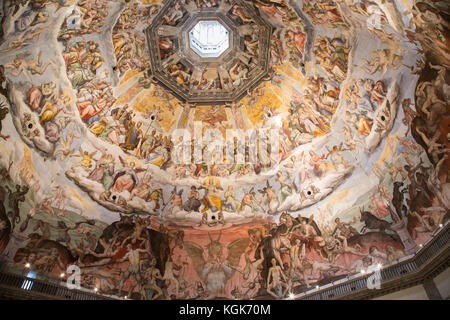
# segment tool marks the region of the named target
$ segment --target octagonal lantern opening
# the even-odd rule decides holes
[[[229,48],[230,42],[229,32],[218,20],[201,20],[189,31],[189,40],[190,48],[202,58],[217,58]]]

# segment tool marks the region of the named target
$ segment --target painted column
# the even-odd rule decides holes
[[[405,253],[408,255],[413,254],[418,251],[418,247],[414,241],[412,239],[406,227],[406,224],[404,220],[401,220],[391,226],[392,231],[393,229],[398,234],[405,248]]]
[[[7,262],[12,262],[15,255],[21,244],[27,239],[26,235],[21,232],[13,232],[11,235],[10,239],[5,249],[1,255],[1,259]]]

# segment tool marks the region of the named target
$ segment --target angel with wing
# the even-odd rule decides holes
[[[82,138],[74,133],[75,129],[72,129],[72,130],[68,132],[65,138],[61,135],[60,142],[61,146],[55,149],[55,150],[51,156],[44,158],[44,161],[51,159],[56,159],[58,154],[60,155],[60,160],[63,161],[68,157],[74,156],[73,155],[74,150],[71,149],[73,139],[78,138]]]
[[[93,157],[97,152],[97,150],[93,152],[89,153],[88,151],[83,151],[81,147],[79,147],[79,154],[77,155],[71,155],[71,157],[80,157],[82,158],[80,162],[74,166],[72,168],[73,171],[75,167],[79,167],[80,166],[86,168],[84,169],[88,169],[92,168],[92,162],[95,161],[96,161]]]

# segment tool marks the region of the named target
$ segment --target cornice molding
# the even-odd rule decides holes
[[[370,289],[367,287],[368,279],[373,273],[355,275],[348,277],[343,281],[339,281],[335,284],[323,289],[319,288],[311,292],[307,292],[297,295],[295,299],[302,300],[364,300],[371,299],[415,286],[421,284],[428,279],[434,278],[450,266],[450,225],[448,222],[437,234],[433,235],[431,239],[418,251],[415,254],[401,260],[397,263],[381,268],[381,284],[380,289]]]

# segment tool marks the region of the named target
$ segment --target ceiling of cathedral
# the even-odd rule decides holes
[[[391,263],[415,251],[448,219],[449,83],[449,9],[446,1],[374,0],[115,0],[5,0],[1,9],[0,76],[0,167],[0,255],[15,268],[29,267],[47,275],[59,277],[71,264],[82,268],[82,286],[113,295],[135,299],[254,298],[284,298],[370,268]],[[277,269],[284,273],[281,281],[272,275]],[[138,263],[130,257],[138,251]]]
[[[206,8],[193,3],[189,5],[178,5],[172,1],[167,1],[145,31],[149,48],[150,68],[149,77],[153,77],[158,83],[181,101],[193,104],[212,105],[222,105],[238,101],[261,82],[268,73],[269,63],[269,52],[271,33],[272,29],[269,23],[259,16],[253,8],[244,2],[228,3],[217,3],[213,6]],[[201,32],[209,33],[213,45],[205,46],[196,37]],[[207,22],[212,23],[217,22],[218,29],[200,29],[202,25]],[[200,36],[206,41],[208,36]],[[221,33],[227,37],[222,40]]]

